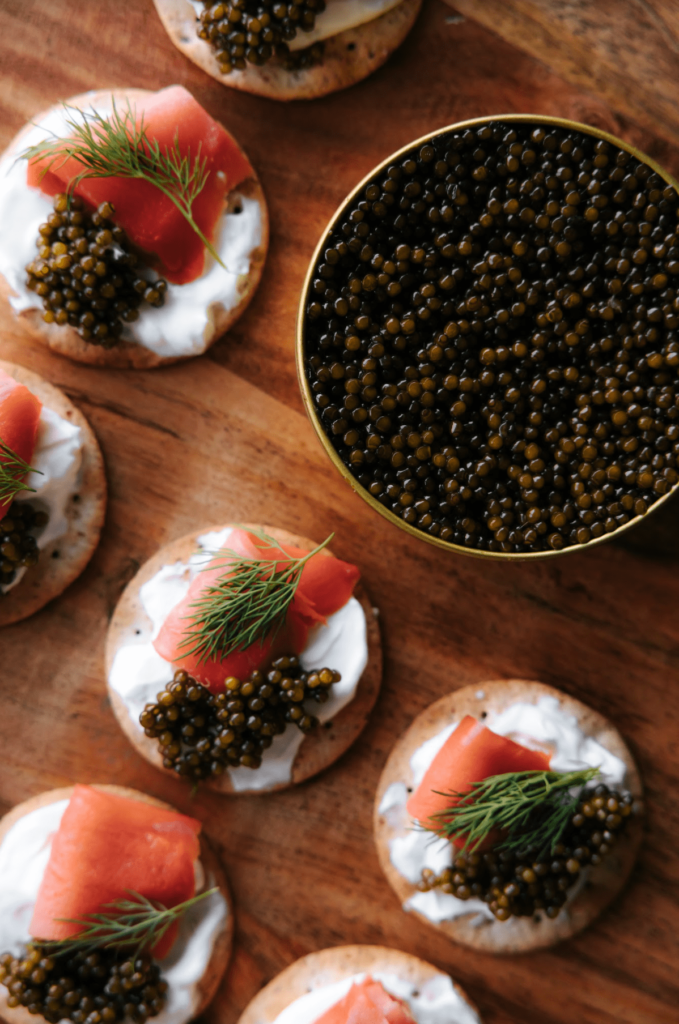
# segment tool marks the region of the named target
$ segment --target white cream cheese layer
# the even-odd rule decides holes
[[[22,945],[29,941],[29,928],[34,906],[50,854],[52,837],[58,829],[69,800],[62,800],[33,811],[18,820],[7,833],[0,846],[0,953],[9,951],[18,956]],[[168,956],[159,962],[163,976],[168,983],[167,1002],[159,1015],[153,1018],[154,1024],[185,1024],[194,1016],[200,1001],[199,986],[211,957],[215,941],[223,928],[229,909],[223,896],[218,891],[190,908],[182,919],[178,936]],[[213,888],[214,879],[207,877],[203,888]],[[204,877],[202,865],[197,861],[197,877]]]
[[[484,722],[492,731],[531,748],[546,750],[551,754],[550,767],[562,772],[598,766],[604,782],[611,786],[624,785],[626,773],[625,763],[592,738],[585,735],[580,728],[575,717],[562,710],[559,700],[551,696],[543,696],[535,703],[517,702],[498,714],[490,715]],[[410,760],[412,778],[409,784],[397,782],[389,786],[382,799],[379,809],[395,833],[389,844],[391,862],[403,877],[415,885],[420,881],[422,869],[427,868],[438,874],[453,863],[453,846],[445,839],[436,837],[431,833],[414,827],[405,806],[411,793],[416,791],[434,759],[459,723],[455,722],[446,727],[415,751]],[[404,909],[417,911],[436,923],[471,914],[476,915],[475,924],[495,920],[488,906],[479,899],[461,900],[435,887],[428,892],[417,892],[406,901]],[[502,923],[503,930],[511,929],[514,918]],[[481,690],[478,696],[480,701],[485,698]]]
[[[295,38],[288,43],[289,49],[295,51],[309,47],[314,43],[328,38],[376,19],[398,5],[403,0],[326,0],[326,9],[316,17],[314,28],[309,31],[300,30]],[[198,17],[205,8],[199,0],[190,0]]]
[[[46,512],[50,518],[37,537],[38,548],[42,550],[65,535],[69,529],[68,509],[79,487],[83,445],[82,431],[79,427],[43,405],[40,416],[35,448],[31,463],[36,472],[29,473],[26,483],[34,492],[22,491],[17,496],[17,500],[28,500],[37,510]],[[13,581],[0,589],[4,594],[17,585],[27,570],[23,567],[17,573]]]
[[[440,972],[420,986],[402,979],[398,976],[390,973],[374,972],[372,976],[374,980],[380,982],[389,994],[405,1002],[417,1024],[481,1024],[477,1014],[455,989],[449,976]],[[351,976],[329,985],[319,987],[298,998],[277,1016],[273,1024],[313,1024],[328,1010],[345,996],[353,984],[362,982],[366,976],[364,973]]]
[[[227,545],[230,528],[218,533],[205,534],[198,539],[199,546],[207,553],[192,556],[187,563],[180,562],[164,567],[140,589],[141,604],[152,624],[152,630],[142,635],[139,642],[123,646],[117,651],[109,676],[109,685],[124,701],[132,719],[136,724],[146,703],[155,701],[158,693],[173,677],[173,667],[157,653],[152,643],[170,612],[185,596],[192,580],[208,560],[207,552],[215,552]],[[341,681],[331,687],[329,700],[323,705],[312,704],[312,713],[323,723],[333,718],[352,700],[368,659],[367,624],[361,604],[353,597],[340,610],[328,618],[327,624],[316,627],[311,631],[308,643],[300,658],[304,669],[329,667],[341,673]],[[254,791],[290,781],[294,760],[304,738],[303,733],[291,724],[282,735],[274,737],[272,745],[264,752],[261,767],[255,770],[242,767],[228,770],[232,784],[237,791]],[[140,736],[144,732],[139,724]]]
[[[168,284],[164,307],[156,309],[145,304],[141,306],[139,320],[126,326],[122,337],[128,341],[134,341],[161,356],[192,356],[202,353],[208,344],[216,313],[222,309],[228,311],[236,307],[240,301],[239,276],[249,273],[251,254],[262,242],[262,221],[259,203],[235,191],[230,197],[230,206],[241,211],[222,215],[214,245],[228,270],[222,267],[207,253],[205,271],[200,278],[185,285]],[[27,163],[11,155],[0,160],[0,270],[13,292],[9,302],[16,313],[35,308],[43,309],[39,299],[26,285],[26,267],[37,255],[38,228],[53,210],[52,199],[27,184]],[[69,134],[65,111],[55,110],[36,124],[23,140],[23,148],[43,141],[51,132],[60,137]],[[97,104],[93,109],[105,117],[112,111],[110,105]]]

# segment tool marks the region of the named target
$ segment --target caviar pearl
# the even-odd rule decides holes
[[[79,198],[60,194],[54,198],[54,211],[39,228],[38,255],[27,267],[27,287],[41,299],[44,309],[43,319],[46,323],[73,327],[85,341],[108,348],[117,342],[126,324],[139,318],[139,307],[145,302],[156,307],[163,305],[167,287],[165,280],[151,281],[138,273],[138,257],[130,251],[125,232],[111,221],[115,211],[111,203],[103,202],[94,213],[87,212]]]
[[[148,737],[158,739],[164,767],[195,781],[224,774],[227,768],[240,766],[256,769],[260,767],[264,751],[271,746],[274,736],[282,734],[292,722],[304,733],[310,733],[319,722],[304,706],[309,699],[321,704],[328,700],[330,687],[341,680],[340,673],[327,668],[304,672],[296,656],[284,656],[274,660],[266,672],[254,671],[246,681],[231,677],[226,678],[222,692],[214,694],[181,670],[175,673],[174,680],[158,695],[157,704],[147,704],[139,721]]]
[[[530,916],[541,910],[550,918],[556,918],[583,868],[599,864],[617,840],[632,812],[633,800],[629,793],[620,793],[602,784],[584,794],[559,843],[550,851],[539,850],[505,851],[500,849],[479,853],[469,852],[456,854],[452,866],[437,874],[430,869],[424,869],[418,888],[422,893],[437,888],[464,901],[474,897],[486,902],[497,920],[504,921],[513,916]]]
[[[125,1019],[140,1024],[160,1013],[166,1001],[167,983],[162,980],[159,968],[147,954],[127,959],[116,950],[65,952],[53,955],[37,941],[27,945],[21,960],[7,953],[0,956],[0,983],[8,989],[7,1005],[10,1009],[26,1007],[31,1014],[41,1016],[51,1024],[67,1019],[76,1024],[114,1024]]]
[[[546,125],[492,122],[438,136],[382,170],[342,212],[315,267],[306,301],[305,338],[307,378],[322,426],[347,468],[375,499],[410,525],[447,541],[482,550],[512,553],[556,550],[604,536],[645,512],[678,482],[679,428],[679,246],[677,193],[657,173],[617,146],[582,133]]]
[[[300,33],[314,28],[317,15],[326,9],[325,0],[229,0],[215,3],[211,0],[203,0],[204,7],[200,13],[197,31],[199,37],[209,43],[224,75],[228,75],[234,70],[244,70],[248,64],[262,66],[274,59],[287,70],[302,70],[323,62],[324,46],[321,41],[303,49],[290,52],[288,45]]]

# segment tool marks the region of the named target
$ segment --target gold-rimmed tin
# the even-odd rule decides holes
[[[299,383],[306,412],[324,449],[335,467],[345,480],[362,499],[392,524],[412,535],[437,547],[474,557],[497,560],[524,561],[557,557],[579,552],[619,536],[636,525],[670,499],[679,490],[679,481],[642,515],[637,516],[615,530],[582,544],[576,544],[556,550],[513,553],[484,551],[443,540],[409,524],[383,505],[362,486],[342,461],[323,428],[315,408],[305,368],[305,312],[311,280],[320,253],[346,208],[365,187],[370,182],[391,164],[400,159],[413,149],[447,133],[492,122],[550,125],[578,132],[606,141],[627,152],[648,166],[679,192],[679,182],[651,158],[631,145],[611,134],[585,124],[557,117],[525,114],[503,114],[469,119],[449,125],[414,140],[390,155],[367,174],[344,199],[331,218],[313,253],[305,279],[299,305],[296,332],[296,360]]]

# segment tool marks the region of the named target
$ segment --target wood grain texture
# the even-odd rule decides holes
[[[515,0],[446,0],[456,11],[478,22],[555,70],[571,83],[601,97],[615,109],[660,134],[675,144],[679,143],[679,4],[673,0]]]
[[[236,328],[199,360],[151,372],[106,371],[67,362],[34,343],[4,307],[0,308],[0,356],[31,366],[66,391],[91,420],[105,452],[111,500],[103,540],[88,569],[57,603],[0,634],[0,803],[4,809],[46,788],[82,781],[114,782],[150,792],[201,818],[216,841],[233,886],[238,916],[234,961],[205,1020],[210,1024],[232,1024],[260,986],[301,955],[333,945],[363,943],[398,946],[448,971],[463,985],[490,1024],[677,1024],[679,919],[679,745],[679,502],[671,501],[623,542],[546,564],[505,566],[439,552],[382,521],[337,477],[304,417],[294,367],[294,324],[299,291],[318,236],[348,189],[389,153],[429,130],[463,118],[508,111],[555,114],[599,125],[637,144],[677,174],[679,151],[471,20],[455,23],[442,0],[429,0],[409,39],[376,74],[350,90],[308,103],[281,104],[225,89],[177,53],[148,0],[73,5],[67,0],[0,0],[0,143],[3,147],[29,117],[58,99],[91,88],[183,84],[243,143],[265,187],[272,223],[270,255],[260,290]],[[381,612],[386,654],[383,692],[367,729],[337,765],[292,791],[236,800],[201,792],[195,799],[138,757],[118,728],[107,702],[102,657],[107,621],[125,584],[156,548],[205,522],[265,521],[315,538],[336,530],[335,553],[360,565],[371,597]],[[453,945],[445,936],[403,915],[378,865],[372,841],[371,806],[379,775],[394,742],[421,709],[451,690],[482,679],[528,677],[557,686],[607,715],[628,741],[641,771],[647,796],[646,836],[630,886],[594,926],[556,949],[501,961]]]

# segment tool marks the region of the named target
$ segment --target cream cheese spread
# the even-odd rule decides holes
[[[494,732],[529,747],[548,751],[551,755],[550,768],[562,772],[599,766],[603,782],[611,786],[624,785],[626,774],[625,764],[593,738],[585,735],[574,716],[564,711],[556,697],[542,696],[535,703],[517,702],[499,713],[488,716],[484,723]],[[452,864],[453,848],[449,841],[413,826],[405,806],[411,793],[416,791],[434,759],[459,723],[455,722],[446,727],[419,747],[412,756],[410,762],[412,777],[408,786],[405,781],[392,783],[383,796],[379,810],[395,833],[389,844],[391,862],[403,877],[415,885],[420,881],[422,869],[427,868],[439,874]],[[404,909],[417,911],[435,923],[467,915],[474,915],[474,923],[496,920],[488,907],[481,899],[461,900],[435,887],[428,892],[417,892],[405,902]],[[514,918],[502,923],[503,930],[511,929]],[[580,884],[584,879],[586,871],[581,873]]]
[[[187,563],[179,562],[164,567],[140,589],[141,603],[153,627],[140,634],[139,642],[122,646],[116,653],[109,675],[109,685],[123,700],[133,721],[137,723],[146,703],[155,701],[158,693],[173,677],[173,666],[158,654],[152,643],[170,612],[185,596],[192,580],[213,553],[228,545],[229,529],[203,535],[198,539],[199,547],[206,553],[193,555]],[[300,658],[305,670],[327,666],[341,673],[341,681],[331,687],[329,700],[325,704],[313,706],[313,714],[323,723],[333,718],[353,699],[368,659],[367,624],[361,604],[353,597],[337,612],[328,618],[327,624],[318,626],[311,631],[307,645]],[[227,770],[233,786],[236,791],[254,791],[290,781],[294,760],[305,735],[294,726],[289,726],[284,734],[274,737],[271,747],[264,751],[261,767],[255,770],[243,767]],[[140,736],[144,730],[138,725]]]
[[[409,982],[392,973],[373,972],[371,976],[382,985],[389,994],[404,1001],[418,1024],[480,1024],[480,1019],[473,1009],[455,989],[449,976],[439,972],[421,985]],[[332,984],[313,989],[293,1002],[275,1018],[273,1024],[313,1024],[328,1010],[345,996],[353,984],[362,982],[367,975],[363,973],[348,977]]]
[[[376,19],[398,5],[403,0],[326,0],[326,9],[316,16],[314,28],[309,31],[300,30],[294,39],[287,45],[292,52],[307,48],[314,43],[328,38]],[[198,17],[205,8],[204,4],[197,0],[189,0]]]
[[[34,489],[33,493],[22,491],[17,496],[17,500],[27,500],[39,511],[45,511],[49,517],[47,524],[36,538],[39,550],[43,550],[65,535],[69,528],[68,508],[79,488],[83,443],[81,428],[44,406],[41,410],[35,448],[31,463],[35,471],[29,474],[26,481],[27,486]],[[6,593],[18,584],[27,570],[20,568],[11,583],[0,588],[1,592]]]
[[[163,357],[198,355],[204,352],[212,336],[215,317],[218,311],[235,309],[241,299],[239,280],[249,272],[252,254],[262,242],[263,226],[259,202],[235,191],[230,196],[230,209],[241,211],[224,213],[219,224],[214,244],[228,271],[207,254],[205,272],[197,280],[181,285],[168,283],[165,304],[159,308],[142,305],[138,321],[125,326],[122,339],[137,343]],[[27,163],[13,155],[0,159],[0,271],[11,288],[10,304],[16,313],[35,308],[42,309],[39,299],[26,286],[26,266],[36,257],[38,229],[53,210],[52,199],[27,184]],[[76,116],[70,108],[68,114],[62,110],[53,110],[33,127],[23,141],[23,148],[41,142],[51,134],[62,136],[70,134],[66,118]],[[93,109],[104,117],[111,113],[111,105],[96,104]]]
[[[0,953],[7,951],[19,956],[22,945],[29,941],[29,928],[34,906],[50,854],[52,837],[58,829],[69,800],[64,799],[37,809],[23,816],[8,831],[0,846]],[[200,984],[209,963],[215,943],[229,914],[228,904],[220,892],[216,892],[188,909],[181,920],[178,936],[168,956],[159,962],[162,973],[168,984],[167,1001],[161,1013],[153,1018],[154,1024],[184,1024],[193,1018],[200,1002]],[[204,889],[214,887],[214,878],[206,877],[199,860],[196,865],[196,878],[204,878]]]

